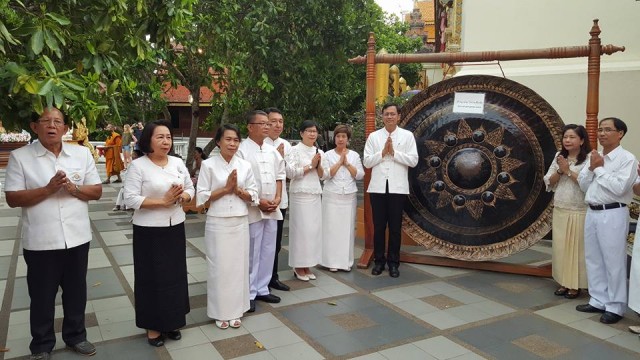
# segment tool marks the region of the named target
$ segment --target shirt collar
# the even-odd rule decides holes
[[[616,148],[611,151],[606,155],[605,156],[610,158],[611,160],[615,160],[616,157],[621,153],[623,149],[621,145],[618,145]]]
[[[39,156],[44,156],[48,153],[54,154],[44,147],[40,141],[34,141],[33,146],[35,146],[35,150],[36,156],[41,157]],[[62,144],[62,148],[60,154],[66,156],[70,156],[69,150],[68,146],[72,146],[67,144],[63,141]]]
[[[390,133],[386,128],[387,127],[383,127],[382,129],[384,134],[388,137],[389,136],[391,136],[395,134],[396,132],[397,134],[398,127],[395,128],[393,132]]]

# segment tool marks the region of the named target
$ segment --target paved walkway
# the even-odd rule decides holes
[[[89,340],[97,345],[98,352],[94,359],[164,359],[187,360],[210,359],[304,359],[341,358],[380,359],[634,359],[640,358],[640,339],[627,331],[627,326],[640,323],[638,316],[629,312],[623,321],[613,326],[598,323],[598,315],[577,313],[574,305],[587,301],[586,295],[572,301],[553,296],[556,284],[549,279],[440,267],[402,264],[400,278],[391,278],[386,274],[373,278],[367,270],[333,273],[316,268],[317,280],[305,283],[293,279],[287,260],[286,245],[281,254],[281,279],[291,286],[292,292],[273,292],[282,297],[282,303],[273,305],[259,302],[255,313],[245,317],[241,329],[218,330],[206,315],[206,264],[204,256],[204,215],[188,215],[186,225],[191,309],[181,341],[168,341],[165,347],[154,348],[146,344],[144,332],[135,326],[133,303],[133,275],[130,212],[111,212],[120,184],[104,186],[103,199],[89,204],[93,239],[89,256],[87,322]],[[28,322],[29,302],[25,279],[26,266],[17,240],[20,210],[8,208],[3,199],[0,203],[0,291],[4,294],[0,314],[0,347],[6,348],[0,359],[26,358],[30,339]],[[505,260],[510,262],[537,263],[550,260],[550,244],[543,241],[532,248]],[[56,324],[58,340],[53,359],[78,359],[82,357],[64,349],[60,336],[62,311],[58,305]],[[403,249],[423,253],[421,247]],[[362,242],[358,241],[356,254],[360,254]],[[4,170],[0,170],[0,179],[4,179]]]

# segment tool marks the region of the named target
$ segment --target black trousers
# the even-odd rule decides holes
[[[278,255],[282,247],[282,238],[283,232],[284,220],[287,210],[288,209],[279,209],[282,214],[283,220],[277,220],[277,224],[276,247],[275,252],[274,262],[272,276],[271,281],[279,280],[278,273]]]
[[[389,193],[387,183],[386,193],[369,193],[371,203],[374,227],[374,260],[376,264],[383,264],[387,263],[390,266],[399,266],[399,259],[401,240],[401,229],[403,209],[406,199],[406,195]],[[388,248],[385,255],[385,233],[388,225],[389,231],[389,235]]]
[[[66,344],[72,346],[86,339],[85,316],[85,310],[87,298],[87,289],[86,280],[88,261],[89,243],[68,249],[37,251],[23,250],[24,259],[27,265],[27,282],[30,299],[30,323],[32,339],[30,349],[33,354],[52,351],[56,341],[54,330],[55,301],[59,286],[62,290],[62,303],[64,315],[62,327],[62,338]]]

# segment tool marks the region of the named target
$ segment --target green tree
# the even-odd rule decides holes
[[[73,0],[15,1],[0,0],[0,82],[0,91],[10,95],[0,99],[0,114],[12,126],[26,127],[25,122],[32,110],[41,111],[44,106],[67,104],[74,121],[85,117],[89,126],[93,128],[98,120],[119,120],[119,104],[123,102],[140,102],[140,96],[147,96],[146,91],[140,91],[141,79],[136,69],[144,68],[144,74],[152,73],[156,66],[156,52],[158,47],[168,43],[172,37],[181,33],[183,26],[190,23],[192,0],[171,2],[156,0],[106,0],[84,1]]]

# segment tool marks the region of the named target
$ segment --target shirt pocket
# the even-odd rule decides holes
[[[67,177],[72,183],[76,184],[81,185],[84,183],[85,175],[84,169],[83,169],[79,167],[68,167],[65,169],[61,169],[65,172]]]

